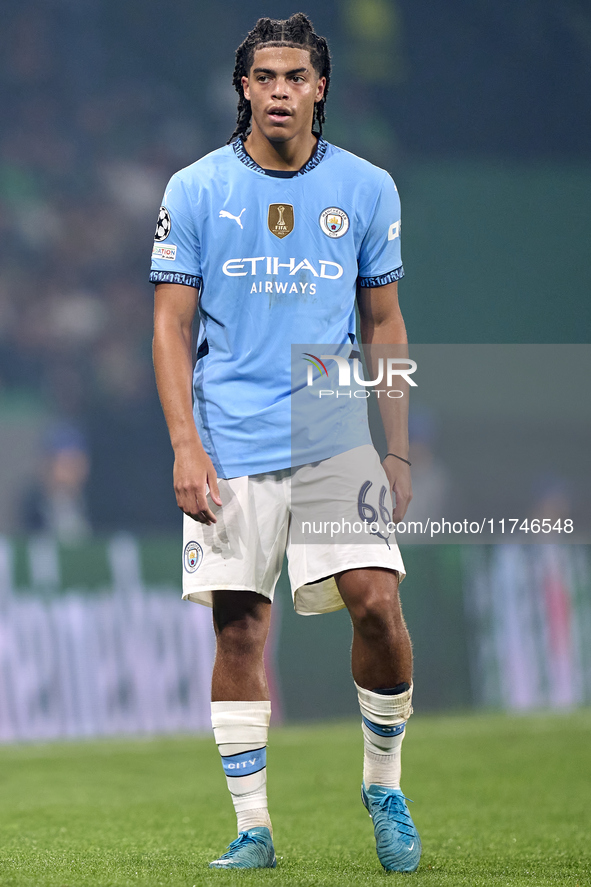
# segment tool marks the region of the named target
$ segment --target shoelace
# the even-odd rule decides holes
[[[410,826],[411,818],[405,806],[404,801],[409,801],[414,804],[413,800],[405,797],[405,796],[392,793],[381,798],[377,802],[381,809],[389,816],[393,813],[399,814],[404,817],[403,824]]]
[[[254,844],[265,844],[264,839],[258,835],[252,835],[242,831],[237,838],[228,845],[227,852],[223,854],[222,858],[230,856],[234,850],[238,849],[242,845],[251,843]]]

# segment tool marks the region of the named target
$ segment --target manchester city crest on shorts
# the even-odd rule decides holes
[[[169,236],[171,229],[171,217],[166,207],[161,206],[159,212],[154,239],[158,242],[165,240]]]
[[[203,559],[203,551],[201,545],[193,540],[187,543],[184,549],[184,568],[189,573],[194,573],[200,565]]]
[[[294,229],[294,210],[293,205],[284,203],[278,204],[270,204],[268,211],[268,228],[275,236],[281,239],[287,236]]]
[[[319,219],[319,223],[322,230],[326,235],[332,238],[339,238],[345,235],[349,228],[349,217],[345,211],[336,207],[329,207],[322,212]]]

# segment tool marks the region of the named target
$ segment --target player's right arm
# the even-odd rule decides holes
[[[179,508],[194,519],[206,524],[217,523],[207,501],[207,490],[216,505],[221,506],[216,474],[213,464],[203,447],[195,426],[192,408],[192,324],[197,306],[198,292],[195,287],[168,283],[162,283],[155,286],[153,357],[158,392],[167,424],[174,453],[174,488]]]

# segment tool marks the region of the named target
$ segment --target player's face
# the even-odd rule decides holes
[[[248,76],[241,79],[245,97],[251,103],[253,127],[259,129],[265,137],[272,141],[287,141],[302,133],[310,135],[315,104],[323,97],[327,78],[320,78],[311,64],[309,50],[290,47],[263,47],[255,51],[253,63]]]

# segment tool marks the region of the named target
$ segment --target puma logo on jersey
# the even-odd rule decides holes
[[[244,212],[246,208],[244,208],[239,215],[240,216],[236,216],[225,210],[220,210],[219,215],[220,218],[228,218],[232,219],[237,222],[241,229],[244,229],[241,221],[241,217]]]

